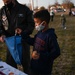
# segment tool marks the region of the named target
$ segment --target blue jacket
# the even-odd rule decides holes
[[[41,31],[36,34],[34,38],[27,37],[26,41],[30,44],[33,45],[33,51],[36,50],[39,54],[40,52],[40,58],[36,60],[32,59],[31,60],[31,70],[37,73],[43,74],[47,74],[51,73],[53,63],[54,59],[58,57],[60,54],[60,49],[57,41],[57,37],[54,31],[54,29],[48,29],[47,31],[43,32],[41,32]]]

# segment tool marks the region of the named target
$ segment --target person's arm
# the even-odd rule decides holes
[[[29,35],[33,32],[34,28],[35,24],[34,26],[33,13],[28,7],[24,6],[23,10],[24,8],[25,10],[23,13],[23,20],[20,16],[19,18],[19,15],[17,15],[16,24],[16,30],[19,29],[23,30],[21,31],[23,32],[28,35]]]
[[[4,42],[5,34],[2,22],[2,11],[4,8],[3,6],[0,10],[0,42]]]
[[[35,37],[32,37],[23,32],[22,31],[21,35],[24,41],[28,43],[28,44],[33,46],[34,45]]]
[[[0,11],[0,37],[3,31],[2,29],[2,25],[1,14],[1,8]]]
[[[40,54],[40,58],[44,59],[45,60],[49,60],[50,59],[52,61],[57,58],[60,54],[60,50],[56,37],[54,35],[50,35],[52,36],[49,38],[49,41],[46,48],[47,48],[48,51],[45,52]]]
[[[1,18],[0,19],[0,42],[4,42],[5,35],[4,34],[1,21]],[[0,16],[1,17],[1,14]]]
[[[0,36],[6,35],[5,32],[2,22],[2,14],[4,13],[3,9],[4,11],[4,5],[0,10]]]
[[[22,39],[30,45],[32,45],[33,47],[34,41],[35,38],[31,37],[20,29],[18,27],[15,31],[15,33],[21,35]]]
[[[56,59],[60,54],[60,50],[59,45],[57,41],[57,37],[53,35],[52,35],[50,39],[49,40],[49,58],[52,60]]]
[[[34,40],[36,40],[32,37],[28,36],[28,37],[24,39],[26,43],[27,42],[30,46],[31,44],[33,47],[34,43]]]

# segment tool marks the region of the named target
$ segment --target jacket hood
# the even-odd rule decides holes
[[[54,35],[57,39],[57,37],[55,33],[55,29],[54,28],[50,28],[47,30],[50,35]]]

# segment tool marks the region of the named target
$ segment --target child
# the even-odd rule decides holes
[[[34,37],[35,38],[32,38],[28,36],[26,36],[23,32],[22,34],[22,38],[26,39],[25,40],[25,42],[27,42],[31,45],[33,45],[33,50],[30,64],[30,68],[31,70],[29,75],[51,75],[52,68],[54,59],[58,57],[60,54],[60,49],[57,41],[57,37],[54,31],[55,30],[51,28],[50,30],[48,27],[48,26],[50,19],[50,15],[48,11],[46,10],[41,10],[35,13],[34,14],[35,29],[39,31],[38,32]]]
[[[61,24],[64,30],[65,28],[66,30],[65,22],[66,24],[66,18],[63,13],[62,15],[61,13]]]

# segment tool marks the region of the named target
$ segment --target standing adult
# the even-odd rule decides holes
[[[54,18],[54,12],[52,8],[50,11],[50,16],[52,22]]]
[[[4,4],[5,5],[1,8],[0,13],[0,41],[3,42],[4,42],[4,39],[2,38],[6,37],[10,37],[15,35],[15,31],[17,35],[18,33],[19,35],[18,30],[21,29],[25,34],[26,35],[30,35],[32,32],[34,28],[34,22],[32,14],[32,11],[26,6],[19,3],[18,2],[17,0],[3,0]],[[23,46],[22,50],[23,48],[22,53],[22,65],[25,73],[28,73],[29,64],[30,60],[30,46],[26,43],[23,41],[23,37],[22,40],[22,48]],[[17,68],[17,65],[13,59],[8,49],[7,51],[7,55],[6,62],[10,65],[16,68]]]

